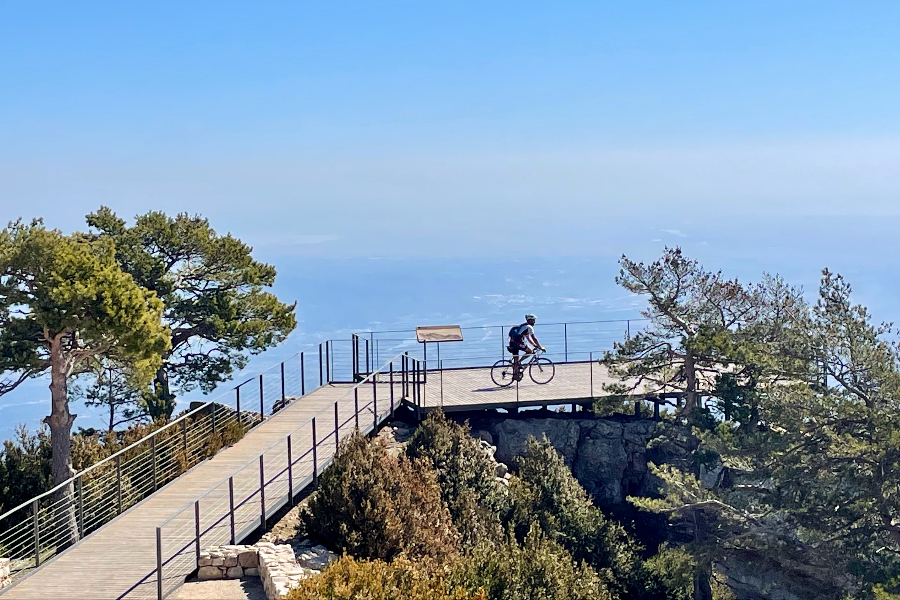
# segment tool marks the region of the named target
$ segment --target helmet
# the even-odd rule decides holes
[[[531,320],[536,320],[536,316],[533,314],[527,314],[526,313],[525,318],[526,321]]]

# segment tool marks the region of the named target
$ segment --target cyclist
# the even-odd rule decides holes
[[[525,314],[525,323],[510,329],[508,350],[513,356],[512,360],[514,365],[516,380],[521,380],[523,375],[520,368],[519,351],[523,351],[526,355],[534,354],[535,350],[539,348],[543,352],[547,351],[539,342],[534,332],[534,326],[536,322],[536,318],[534,314]]]

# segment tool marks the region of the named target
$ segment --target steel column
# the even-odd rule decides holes
[[[261,515],[261,525],[264,530],[266,526],[265,494],[264,460],[264,454],[259,456],[260,493]]]
[[[230,526],[230,542],[233,546],[236,542],[235,537],[235,515],[234,494],[233,477],[229,477],[228,483],[229,485],[229,504]]]
[[[195,553],[197,561],[199,561],[201,550],[201,539],[200,516],[200,502],[198,499],[194,504],[195,530]]]
[[[312,432],[312,446],[313,472],[313,486],[316,487],[318,483],[317,444],[316,417],[313,417],[311,422]]]
[[[157,569],[157,592],[159,600],[163,600],[163,576],[162,567],[163,569],[162,560],[162,536],[160,527],[156,527],[156,547]]]
[[[287,463],[288,483],[289,501],[289,505],[293,506],[294,501],[293,484],[293,472],[292,449],[291,435],[287,435]]]
[[[33,519],[33,532],[34,536],[35,558],[36,568],[40,566],[40,535],[39,512],[40,511],[38,499],[34,499],[32,503]]]
[[[259,387],[260,403],[260,407],[261,421],[265,419],[264,398],[264,393],[263,376],[261,373],[259,376]]]

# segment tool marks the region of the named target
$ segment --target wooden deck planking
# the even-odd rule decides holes
[[[325,386],[292,403],[249,432],[236,444],[197,466],[60,555],[3,591],[3,600],[30,599],[81,599],[156,598],[156,561],[155,528],[232,473],[252,460],[274,442],[282,440],[304,422],[319,414],[330,425],[319,435],[319,441],[334,430],[333,404],[338,401],[341,422],[353,414],[353,397],[346,397],[351,385],[340,384]],[[250,489],[258,482],[258,470],[247,468],[235,481],[235,488]],[[300,455],[311,445],[311,432],[291,440]],[[321,465],[329,458],[334,446],[329,444],[319,447]],[[371,400],[371,390],[363,386],[359,393],[361,405]],[[356,424],[352,421],[341,428],[342,439],[354,430]],[[266,459],[286,455],[286,447],[266,453]],[[218,513],[201,513],[201,522],[218,518]],[[201,508],[214,509],[213,502],[201,502]],[[173,573],[183,580],[184,573]]]
[[[243,466],[234,478],[236,504],[259,486],[259,471],[253,460],[275,442],[282,442],[265,453],[266,479],[287,464],[286,435],[292,434],[293,461],[312,446],[312,431],[308,425],[297,431],[297,427],[317,415],[318,463],[321,470],[334,453],[334,404],[339,401],[339,418],[341,422],[353,415],[354,400],[350,384],[331,384],[300,398],[246,434],[242,440],[199,465],[1,593],[3,600],[83,599],[156,598],[156,527],[213,488],[201,502],[201,523],[203,527],[228,512],[227,486],[216,485]],[[475,405],[484,407],[519,403],[560,403],[602,395],[602,384],[612,382],[603,368],[595,363],[557,365],[553,382],[538,386],[527,377],[517,386],[498,388],[490,381],[490,368],[429,372],[424,394],[424,405],[428,408],[443,406],[449,410]],[[194,537],[192,507],[163,528],[164,557]],[[163,569],[167,590],[177,585],[192,568],[194,549],[190,547]],[[236,511],[236,532],[258,520],[260,507],[257,497]],[[231,526],[227,518],[216,530],[204,536],[203,546],[228,542]],[[387,410],[390,403],[390,385],[380,381],[376,388],[379,414]],[[267,505],[288,488],[286,473],[266,489]],[[296,485],[313,471],[309,455],[293,472]],[[372,400],[373,386],[365,384],[357,391],[361,408]],[[340,427],[341,440],[355,430],[355,419]],[[371,411],[361,418],[360,427],[371,425]],[[395,402],[399,405],[400,379],[394,385]]]

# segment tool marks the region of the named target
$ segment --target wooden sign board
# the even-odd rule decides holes
[[[463,337],[460,326],[456,325],[442,325],[438,326],[428,326],[416,327],[416,334],[418,342],[424,343],[427,342],[450,342],[463,341]]]

